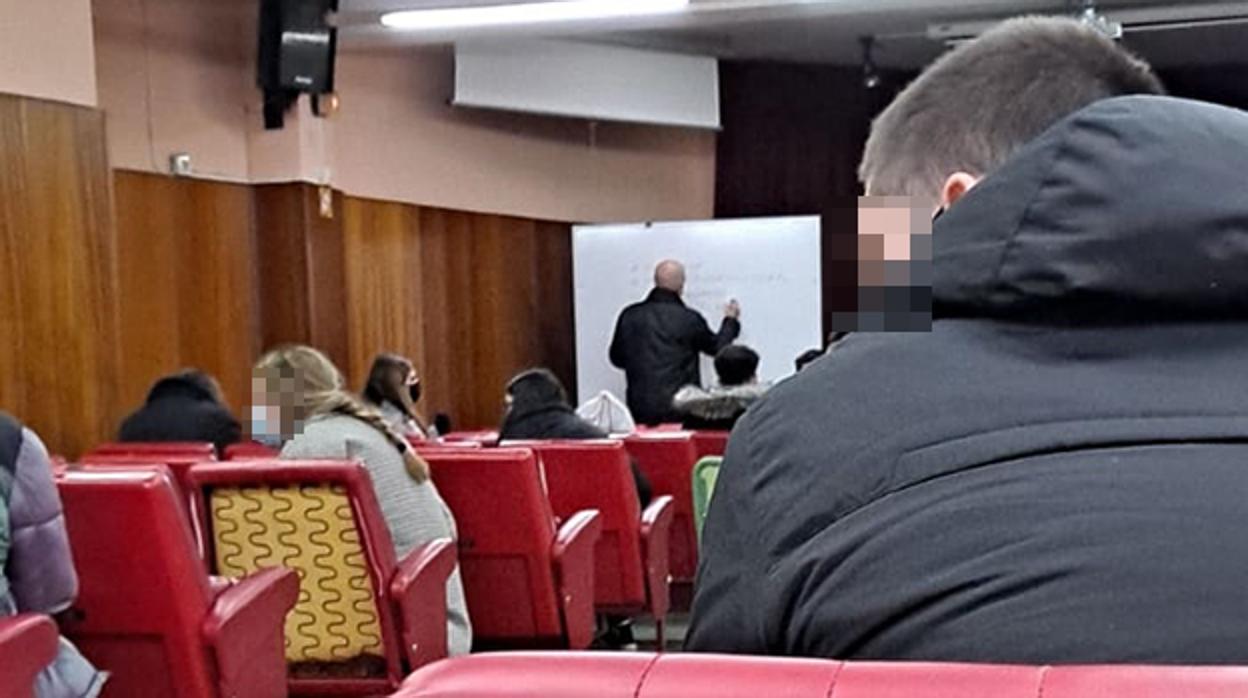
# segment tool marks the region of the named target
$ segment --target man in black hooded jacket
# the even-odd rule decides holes
[[[704,527],[702,558],[688,643],[690,649],[846,658],[1019,663],[1244,663],[1248,540],[1238,532],[1248,512],[1248,221],[1244,166],[1248,159],[1248,114],[1220,107],[1153,95],[1100,100],[1060,121],[996,166],[937,182],[946,212],[933,225],[933,328],[929,334],[852,334],[832,358],[814,364],[757,403],[735,430]]]

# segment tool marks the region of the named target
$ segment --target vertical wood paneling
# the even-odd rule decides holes
[[[400,353],[410,358],[423,373],[426,362],[423,328],[419,220],[412,208],[406,205],[346,198],[342,206],[346,296],[350,304],[348,331],[349,366],[344,367],[353,389],[361,388],[376,353],[385,351]],[[436,399],[437,384],[429,384],[430,400]]]
[[[73,456],[110,431],[118,413],[117,275],[111,194],[102,115],[95,110],[50,102],[0,95],[0,336],[0,408],[10,411],[39,432],[51,449]]]
[[[259,349],[259,317],[252,189],[248,186],[119,171],[115,175],[120,272],[123,396],[128,409],[140,404],[153,380],[177,369],[193,367],[210,372],[219,379],[228,401],[237,411],[249,401],[249,367]]]
[[[547,365],[569,381],[574,375],[569,225],[335,196],[334,218],[319,216],[317,187],[299,183],[253,187],[107,169],[99,112],[14,98],[0,99],[0,330],[6,342],[0,353],[0,404],[40,430],[54,449],[72,456],[114,435],[120,418],[140,403],[156,377],[188,366],[216,374],[236,411],[247,404],[250,366],[263,348],[282,342],[304,342],[325,349],[344,369],[353,390],[360,387],[374,353],[393,350],[413,358],[425,376],[427,412],[447,411],[460,427],[495,426],[500,415],[502,385],[516,370]]]
[[[258,258],[256,262],[261,301],[261,347],[266,349],[285,343],[308,343],[324,350],[335,362],[345,367],[348,361],[347,326],[340,194],[334,193],[335,218],[325,218],[320,215],[318,187],[301,183],[259,185],[255,190],[256,221]]]
[[[348,373],[354,386],[361,384],[373,356],[379,351],[394,351],[411,357],[420,367],[426,388],[425,412],[448,412],[459,427],[495,426],[501,414],[503,384],[517,371],[532,366],[549,366],[566,378],[574,374],[571,294],[570,226],[494,215],[466,213],[347,197],[342,210],[351,362]]]

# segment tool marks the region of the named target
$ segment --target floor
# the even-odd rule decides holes
[[[681,651],[689,625],[689,613],[679,613],[673,612],[668,615],[666,626],[666,636],[665,651],[674,652]],[[633,626],[633,632],[638,651],[652,652],[657,650],[655,627],[653,619],[637,619]]]

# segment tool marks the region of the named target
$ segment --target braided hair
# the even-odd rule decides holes
[[[378,411],[366,405],[354,395],[344,390],[344,382],[340,371],[327,356],[314,348],[303,345],[287,345],[269,351],[256,364],[256,371],[277,375],[283,382],[290,378],[295,392],[297,419],[304,420],[323,414],[337,414],[352,417],[364,422],[380,432],[402,455],[408,473],[418,484],[429,480],[429,468],[427,463],[417,455],[408,441],[393,430]]]

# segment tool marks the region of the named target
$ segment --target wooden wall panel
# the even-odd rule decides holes
[[[303,182],[255,186],[258,280],[261,298],[261,348],[268,349],[284,343],[304,343],[318,346],[344,369],[348,361],[347,326],[341,214],[342,194],[333,193],[334,218],[320,216],[318,188]]]
[[[73,457],[111,431],[118,413],[117,276],[111,193],[102,115],[97,110],[0,94],[0,409],[8,410],[39,432],[52,450]]]
[[[353,386],[360,386],[373,356],[379,351],[394,351],[411,357],[421,369],[426,397],[421,408],[428,413],[448,412],[458,428],[496,426],[502,410],[502,387],[515,372],[533,366],[549,366],[567,380],[574,378],[570,233],[569,225],[506,217],[426,208],[347,197],[343,208],[345,259],[351,361],[348,373]]]
[[[218,377],[228,401],[238,411],[250,402],[249,368],[259,350],[259,315],[253,194],[249,186],[124,171],[115,172],[119,252],[122,365],[122,394],[127,410],[139,406],[152,382],[163,375],[184,368],[200,368]]]
[[[346,297],[350,299],[351,308],[348,335],[349,363],[344,368],[349,384],[356,390],[362,388],[375,353],[394,352],[408,356],[423,373],[426,364],[421,290],[419,218],[412,207],[401,204],[347,198],[342,207]]]

